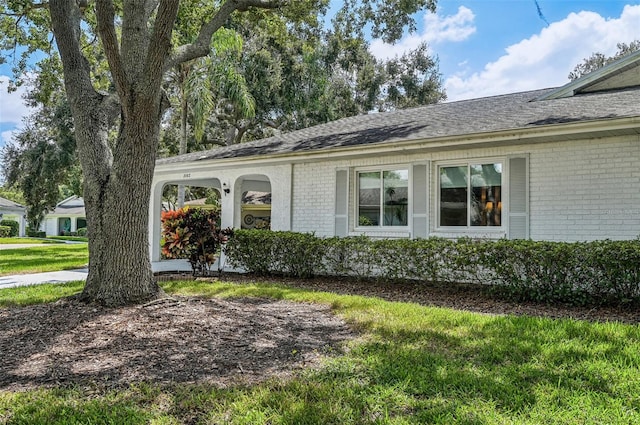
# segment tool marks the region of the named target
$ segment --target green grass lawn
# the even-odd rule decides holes
[[[50,240],[31,238],[26,238],[13,237],[9,238],[0,238],[0,244],[41,244],[62,243],[54,240]]]
[[[23,248],[0,250],[0,276],[4,276],[14,274],[21,274],[73,269],[79,268],[87,264],[88,260],[88,248],[86,244],[48,244],[46,245],[35,245],[31,247]]]
[[[168,282],[163,285],[168,293],[217,297],[264,297],[325,304],[362,332],[363,337],[351,342],[348,352],[330,358],[320,370],[308,370],[288,382],[275,380],[257,386],[220,388],[207,385],[161,385],[141,383],[121,389],[95,391],[90,388],[62,388],[14,393],[0,390],[0,423],[21,424],[45,423],[50,424],[220,424],[632,424],[640,422],[640,328],[634,325],[477,314],[355,296],[342,296],[272,285],[244,285],[198,282]],[[20,296],[22,289],[0,291],[0,305],[24,304],[26,299],[49,299],[79,291],[79,283],[52,287]]]

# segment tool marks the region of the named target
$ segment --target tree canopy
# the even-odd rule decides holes
[[[55,96],[46,103],[39,102],[36,97],[42,93],[35,89],[27,99],[31,105],[36,107],[35,111],[25,119],[24,128],[15,135],[14,140],[5,146],[0,152],[2,163],[2,171],[5,177],[7,186],[19,190],[22,195],[23,202],[27,209],[27,222],[30,229],[37,231],[46,213],[52,210],[59,201],[71,195],[82,195],[82,175],[76,152],[76,145],[71,114],[66,98],[62,92],[57,91]]]
[[[583,59],[583,62],[575,66],[573,70],[568,77],[571,81],[573,81],[614,61],[633,52],[640,50],[640,40],[635,40],[627,44],[623,42],[617,44],[618,51],[613,56],[609,57],[599,52],[592,53],[590,57]]]
[[[380,111],[403,108],[437,102],[445,98],[437,63],[429,54],[424,44],[403,56],[387,61],[377,60],[369,50],[369,43],[359,35],[342,33],[338,24],[328,30],[311,25],[300,28],[288,25],[282,16],[262,13],[256,25],[252,17],[242,15],[230,24],[235,34],[241,35],[242,44],[229,55],[217,55],[209,60],[230,74],[225,80],[236,84],[210,84],[221,79],[205,77],[221,73],[215,71],[206,73],[203,67],[189,70],[189,76],[196,84],[197,90],[189,91],[194,96],[185,105],[194,105],[189,108],[173,108],[161,140],[164,155],[174,155],[181,152],[178,148],[187,121],[193,127],[187,150],[191,151],[211,148],[217,145],[227,145],[267,137],[281,131],[289,131],[375,110]],[[202,114],[203,99],[207,100],[207,114]],[[243,95],[234,99],[228,96],[228,92]],[[251,113],[247,114],[248,99],[252,101]],[[180,114],[187,111],[188,117]]]

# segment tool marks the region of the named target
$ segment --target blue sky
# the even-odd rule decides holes
[[[439,0],[436,14],[417,16],[421,26],[415,35],[407,35],[394,46],[389,46],[377,41],[372,41],[372,49],[377,56],[382,57],[398,54],[424,40],[429,44],[432,53],[438,57],[449,101],[564,85],[568,80],[567,76],[574,66],[596,51],[611,55],[615,53],[617,43],[640,39],[640,1],[594,0],[537,0],[544,18],[539,18],[535,0]]]
[[[371,47],[376,56],[383,58],[402,53],[423,41],[427,42],[433,55],[437,56],[449,101],[564,85],[568,81],[567,76],[574,66],[596,51],[609,55],[615,54],[617,43],[640,39],[640,0],[537,0],[545,19],[540,18],[534,0],[439,0],[436,14],[419,14],[415,16],[420,26],[415,34],[407,35],[393,47],[373,39]],[[8,65],[0,65],[0,147],[11,138],[11,134],[20,124],[21,118],[29,112],[22,102],[20,93],[6,94],[6,81],[11,69]],[[334,8],[340,6],[341,1],[332,0]]]

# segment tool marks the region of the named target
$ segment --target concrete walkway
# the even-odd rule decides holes
[[[44,246],[49,246],[49,244],[0,244],[0,250],[18,249],[23,248],[39,247]]]
[[[88,269],[83,269],[39,273],[19,275],[0,276],[0,289],[48,283],[60,283],[81,280],[86,280]]]
[[[86,280],[88,272],[88,268],[80,269],[39,273],[15,275],[4,276],[0,276],[0,289],[48,283],[61,283],[80,280]],[[152,262],[152,268],[153,272],[190,272],[191,268],[189,264],[186,260],[168,260],[159,262]]]

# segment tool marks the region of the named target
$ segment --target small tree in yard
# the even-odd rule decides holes
[[[166,258],[175,259],[188,259],[194,275],[208,275],[211,270],[211,265],[215,262],[220,247],[232,233],[231,229],[219,229],[219,213],[215,210],[195,209],[186,208],[173,211],[167,211],[162,213],[162,253]]]

